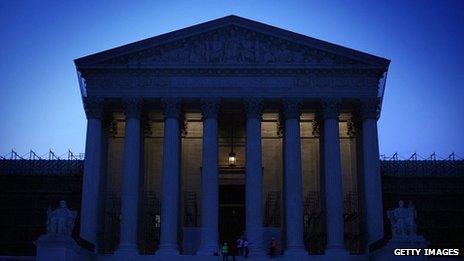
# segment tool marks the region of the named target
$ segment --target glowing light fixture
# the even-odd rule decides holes
[[[236,165],[236,155],[232,150],[229,154],[228,160],[230,168],[231,167],[235,167]]]

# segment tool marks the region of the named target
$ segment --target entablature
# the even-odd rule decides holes
[[[139,70],[125,69],[115,70],[93,70],[81,75],[85,80],[86,92],[88,96],[117,97],[131,96],[154,97],[181,97],[185,98],[210,97],[222,97],[226,98],[254,96],[260,95],[264,97],[322,97],[326,96],[349,97],[373,97],[377,95],[379,82],[383,75],[380,70],[369,70],[351,69],[347,70],[331,69],[318,70],[300,69],[296,70],[284,69],[268,69],[264,70],[252,69],[222,70],[216,73],[206,70],[180,70],[176,73],[172,73],[168,70]]]

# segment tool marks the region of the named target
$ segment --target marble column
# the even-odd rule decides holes
[[[165,255],[179,254],[178,248],[178,244],[179,202],[180,170],[180,127],[179,120],[181,113],[181,100],[176,98],[162,99],[164,111],[164,128],[163,151],[163,163],[161,201],[161,231],[159,248],[156,254],[167,254]]]
[[[218,157],[218,113],[220,105],[220,99],[203,99],[201,104],[203,125],[202,174],[201,184],[202,188],[201,198],[202,202],[201,217],[202,222],[201,237],[201,244],[197,254],[202,255],[213,255],[214,252],[218,252],[219,247],[218,242],[219,238],[218,227]]]
[[[124,158],[123,161],[122,182],[121,201],[121,214],[120,237],[119,247],[116,254],[138,254],[137,242],[139,194],[141,143],[141,131],[140,118],[142,101],[141,98],[132,97],[124,99],[123,103],[125,116]]]
[[[301,152],[300,127],[300,101],[296,99],[285,99],[283,102],[283,108],[282,115],[285,121],[284,126],[284,179],[285,201],[286,242],[287,240],[285,255],[292,256],[307,256],[304,246],[303,239],[303,215],[302,192],[302,175]]]
[[[262,165],[261,123],[262,117],[262,99],[250,98],[244,101],[246,112],[246,187],[246,234],[248,241],[250,244],[250,256],[265,256],[263,241],[263,209],[263,188]]]
[[[367,235],[366,242],[367,244],[366,249],[371,244],[383,238],[383,222],[382,193],[380,169],[379,152],[378,142],[377,121],[379,109],[378,107],[379,103],[378,98],[362,100],[360,105],[360,117],[362,121],[361,133],[362,165],[363,181],[364,185],[363,192],[364,190],[365,219]]]
[[[98,227],[101,217],[101,199],[100,188],[103,174],[102,171],[102,161],[106,159],[102,154],[104,150],[102,149],[103,139],[102,116],[102,99],[92,99],[86,98],[84,101],[84,105],[87,118],[87,127],[84,169],[82,192],[81,217],[80,236],[84,239],[96,245],[97,245]]]
[[[323,123],[323,134],[322,138],[323,146],[323,168],[325,192],[326,229],[327,235],[327,243],[325,253],[327,255],[347,255],[344,244],[344,232],[343,209],[343,191],[342,182],[341,161],[339,131],[339,101],[336,99],[326,99],[322,101],[322,111],[321,115]]]

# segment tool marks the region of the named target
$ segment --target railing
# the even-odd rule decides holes
[[[65,153],[59,156],[50,150],[46,153],[40,156],[35,152],[31,150],[25,154],[21,155],[13,150],[12,151],[0,157],[0,174],[50,175],[71,174],[81,175],[83,172],[84,153],[74,153],[69,150]],[[415,153],[408,157],[404,157],[396,153],[391,156],[381,155],[380,159],[381,174],[386,176],[413,177],[441,177],[464,176],[464,160],[453,153],[445,157],[441,157],[434,153],[427,157]],[[220,170],[225,173],[229,174],[238,173],[243,173],[243,168],[226,168]]]
[[[194,191],[184,191],[184,219],[183,226],[186,227],[196,227],[199,225],[198,218],[198,209],[196,192]]]
[[[320,194],[317,190],[312,192],[308,192],[304,202],[304,238],[306,249],[312,254],[323,254],[326,243],[326,227]],[[344,197],[344,230],[345,244],[350,253],[361,253],[362,249],[362,238],[363,234],[361,228],[361,216],[359,210],[359,195],[355,192],[347,192]]]
[[[429,157],[425,158],[415,153],[406,159],[396,153],[389,157],[382,156],[381,165],[381,173],[386,176],[401,177],[449,177],[464,176],[464,160],[457,157],[454,153],[445,158],[441,158],[434,153]]]
[[[362,239],[363,233],[361,227],[361,217],[359,205],[359,198],[358,193],[354,192],[348,192],[344,197],[344,225],[345,243],[348,251],[353,254],[360,254],[362,250]]]
[[[70,151],[62,155],[58,156],[51,150],[46,154],[39,156],[32,150],[26,154],[20,155],[13,150],[11,152],[5,155],[0,157],[0,174],[7,175],[11,174],[20,175],[81,175],[83,172],[83,162],[84,154],[74,154]]]
[[[158,248],[160,240],[160,227],[161,223],[160,214],[160,202],[158,199],[157,193],[153,191],[145,191],[143,194],[143,206],[141,211],[142,215],[141,220],[140,220],[142,224],[140,224],[142,228],[139,232],[139,247],[141,254],[154,254]]]
[[[280,216],[281,212],[280,207],[280,191],[269,191],[266,199],[265,208],[265,227],[280,227]]]
[[[304,219],[304,240],[306,249],[312,254],[323,254],[326,242],[325,221],[322,210],[322,204],[319,190],[312,192],[308,192],[305,198],[304,205],[303,213]]]
[[[16,152],[15,150],[10,150],[12,151],[4,155],[0,155],[0,160],[84,160],[86,154],[82,153],[74,153],[70,150],[69,150],[63,154],[58,156],[51,150],[44,154],[39,156],[37,153],[32,150],[31,150],[25,154],[21,155]]]
[[[151,191],[144,191],[142,198],[142,202],[143,202],[140,213],[139,224],[140,229],[138,231],[138,246],[141,254],[154,254],[158,247],[160,239],[160,203],[155,192]],[[108,191],[104,193],[105,195],[105,199],[103,227],[100,233],[100,248],[99,252],[106,254],[114,253],[118,247],[120,236],[121,203],[120,197],[118,193]]]
[[[103,226],[100,232],[99,239],[100,237],[99,244],[100,252],[105,254],[114,253],[118,246],[119,240],[120,229],[121,209],[121,200],[119,196],[115,193],[111,191],[104,192],[104,205]]]

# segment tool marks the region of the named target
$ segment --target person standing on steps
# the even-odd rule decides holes
[[[246,258],[248,258],[249,252],[249,243],[247,239],[248,238],[244,238],[243,242],[243,246],[244,256]]]
[[[237,238],[237,242],[238,254],[239,256],[243,256],[243,236],[241,236],[238,240]]]
[[[232,261],[235,261],[236,260],[237,250],[237,246],[235,242],[233,242],[229,245],[228,254],[228,255],[232,257]]]
[[[221,259],[224,261],[228,261],[228,248],[227,243],[224,243],[221,249],[221,253],[223,258]]]
[[[276,242],[274,238],[272,238],[270,242],[270,258],[275,258],[276,256]]]

